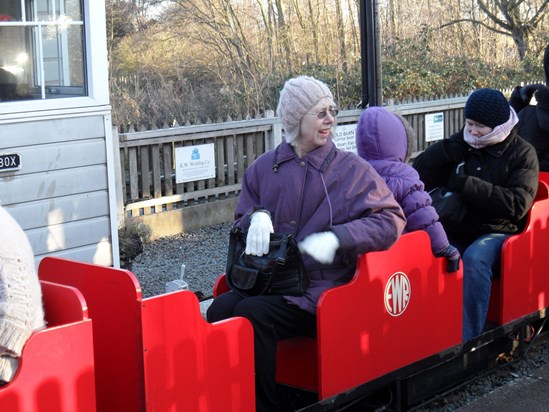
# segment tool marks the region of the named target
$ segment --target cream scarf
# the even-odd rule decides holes
[[[495,127],[491,132],[483,136],[477,137],[470,134],[467,130],[467,128],[464,129],[464,139],[472,148],[479,149],[499,143],[505,140],[508,136],[513,128],[518,122],[518,117],[516,113],[512,107],[510,107],[510,116],[507,122]]]

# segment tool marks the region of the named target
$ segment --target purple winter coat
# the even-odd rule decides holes
[[[407,224],[403,233],[419,230],[426,230],[430,238],[432,250],[435,255],[441,252],[450,244],[435,209],[431,205],[431,197],[424,189],[424,185],[415,169],[406,162],[413,146],[412,134],[407,132],[401,119],[386,109],[378,107],[372,107],[364,111],[357,125],[356,138],[357,152],[361,158],[367,160],[384,179],[405,213]]]
[[[299,242],[312,233],[333,230],[341,244],[331,265],[323,265],[304,254],[304,262],[311,278],[311,284],[303,297],[285,297],[288,301],[311,313],[316,314],[316,304],[322,292],[327,289],[348,282],[355,272],[357,255],[367,252],[387,249],[397,240],[406,224],[404,214],[383,180],[368,163],[352,153],[340,151],[330,139],[326,144],[309,153],[303,158],[298,158],[289,144],[283,141],[275,150],[265,153],[249,166],[244,176],[242,189],[235,212],[235,223],[245,230],[249,227],[251,214],[259,207],[270,211],[275,231],[292,234]]]

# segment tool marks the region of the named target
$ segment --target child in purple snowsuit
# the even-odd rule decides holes
[[[431,197],[424,189],[424,185],[415,169],[407,163],[412,153],[414,138],[414,133],[406,120],[401,116],[381,107],[370,107],[363,112],[357,125],[356,134],[356,143],[358,155],[369,162],[384,180],[403,210],[407,219],[407,224],[403,233],[419,230],[424,230],[429,234],[433,254],[438,257],[446,257],[448,261],[448,271],[456,271],[459,267],[460,254],[458,250],[449,243],[447,236],[435,210],[431,205]]]

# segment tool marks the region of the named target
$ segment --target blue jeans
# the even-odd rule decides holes
[[[489,305],[491,286],[494,268],[499,262],[501,258],[501,252],[503,244],[506,238],[510,236],[509,234],[494,233],[480,236],[466,248],[462,255],[464,273],[463,290],[463,340],[466,341],[481,334],[483,329],[486,318]]]

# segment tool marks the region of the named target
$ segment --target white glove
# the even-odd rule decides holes
[[[330,231],[325,231],[327,232],[314,233],[308,236],[302,241],[298,245],[301,252],[309,255],[317,261],[323,264],[329,264],[333,262],[336,252],[339,247],[339,241],[336,235]]]
[[[246,241],[246,248],[245,253],[249,255],[261,256],[268,253],[269,249],[270,233],[273,233],[274,231],[271,219],[268,213],[261,211],[257,211],[252,214],[250,226],[249,225]]]

